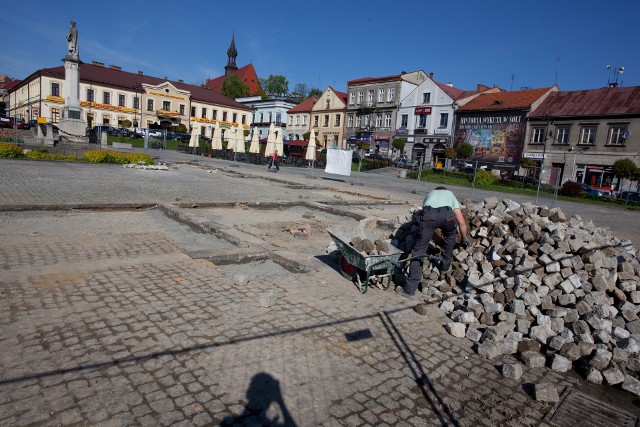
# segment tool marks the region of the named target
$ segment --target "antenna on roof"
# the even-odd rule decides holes
[[[559,69],[560,55],[557,55],[556,58],[556,69],[555,74],[554,85],[557,84],[558,72]]]
[[[619,66],[615,67],[610,65],[605,66],[609,71],[608,87],[617,87],[618,85],[618,79],[620,75],[624,73],[624,68],[623,66]],[[611,78],[612,74],[614,75],[614,79]]]
[[[513,89],[513,85],[515,76],[515,73],[512,73],[511,76],[511,82],[510,91],[514,90]]]

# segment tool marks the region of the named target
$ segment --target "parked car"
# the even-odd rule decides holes
[[[149,137],[154,137],[159,138],[163,136],[163,131],[159,130],[151,130],[151,129],[148,131]]]
[[[640,201],[640,192],[634,191],[622,191],[622,192],[618,194],[618,198],[630,201]]]
[[[582,183],[584,184],[581,184],[582,190],[585,193],[594,196],[603,196],[603,193],[599,190],[598,190],[587,184]]]
[[[404,158],[398,158],[393,161],[394,166],[396,167],[408,169],[415,169],[419,166],[417,164],[413,162],[410,159],[402,157]]]
[[[109,131],[109,135],[114,136],[123,136],[127,137],[130,136],[131,132],[126,129],[122,128],[113,128]]]
[[[533,185],[538,185],[538,181],[539,180],[534,177],[518,175],[513,175],[508,179],[510,180],[520,182],[524,184]]]
[[[366,158],[371,160],[382,161],[388,161],[389,159],[379,154],[375,153],[371,154],[370,154],[364,158]]]
[[[29,125],[23,120],[25,119],[17,119],[16,121],[15,117],[0,117],[0,128],[10,128],[25,129],[29,129]]]

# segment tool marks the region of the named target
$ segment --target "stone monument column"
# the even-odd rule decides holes
[[[64,91],[65,105],[62,110],[62,115],[59,126],[60,132],[60,137],[70,141],[79,142],[86,142],[87,138],[85,137],[86,129],[86,123],[82,118],[82,111],[80,105],[80,68],[81,62],[79,58],[78,47],[78,34],[75,22],[71,20],[70,25],[70,30],[67,36],[68,46],[68,53],[63,59],[65,66],[65,80]]]

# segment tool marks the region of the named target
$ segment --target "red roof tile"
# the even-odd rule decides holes
[[[307,98],[294,107],[288,110],[287,109],[287,113],[308,113],[312,111],[312,109],[313,105],[317,102],[318,98],[316,96],[312,96]]]
[[[543,96],[553,89],[553,87],[549,88],[543,88],[508,92],[488,93],[483,93],[473,99],[463,106],[458,109],[459,112],[480,110],[484,111],[514,109],[527,109]]]
[[[246,110],[251,110],[251,108],[234,100],[220,94],[207,88],[202,87],[150,76],[118,70],[92,64],[82,64],[80,67],[80,77],[82,82],[92,82],[109,86],[124,88],[141,91],[143,82],[145,84],[157,85],[167,81],[179,89],[189,91],[192,99]],[[64,78],[64,66],[59,67],[43,69],[42,72],[48,74]]]
[[[348,81],[348,86],[360,84],[363,84],[375,82],[388,81],[396,80],[400,79],[401,75],[402,74],[397,74],[399,75],[394,75],[382,77],[367,77]]]
[[[542,117],[546,114],[555,117],[590,116],[625,114],[636,114],[640,113],[640,86],[633,87],[620,87],[612,88],[608,87],[590,90],[568,91],[553,92],[531,113],[530,117]]]
[[[250,95],[259,95],[263,93],[255,69],[251,63],[243,67],[233,71],[232,74],[238,77],[245,84],[250,88]],[[220,93],[225,79],[224,75],[216,78],[207,80],[205,86],[214,91]]]
[[[347,103],[348,95],[347,93],[338,91],[333,88],[334,87],[329,86],[329,87],[336,95],[338,97],[345,103],[345,106]]]
[[[0,89],[7,90],[9,90],[21,83],[21,80],[12,80],[2,85],[4,86],[0,86]]]

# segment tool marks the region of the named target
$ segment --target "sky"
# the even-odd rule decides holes
[[[61,66],[67,47],[66,37],[71,19],[77,22],[80,59],[84,62],[96,61],[120,66],[123,70],[197,84],[224,74],[231,37],[235,34],[238,67],[253,63],[259,77],[284,74],[291,90],[300,83],[323,90],[330,85],[337,90],[347,91],[347,81],[364,77],[380,77],[418,70],[434,73],[434,80],[470,91],[480,83],[509,90],[546,87],[557,83],[560,90],[598,89],[615,80],[622,86],[640,86],[640,0],[620,0],[613,3],[602,0],[526,0],[392,1],[322,0],[317,2],[294,0],[266,1],[166,0],[115,0],[100,2],[60,0],[31,0],[28,10],[1,7],[4,12],[0,16],[0,74],[23,80],[38,69]],[[607,64],[614,69],[625,67],[622,75],[608,71]]]

